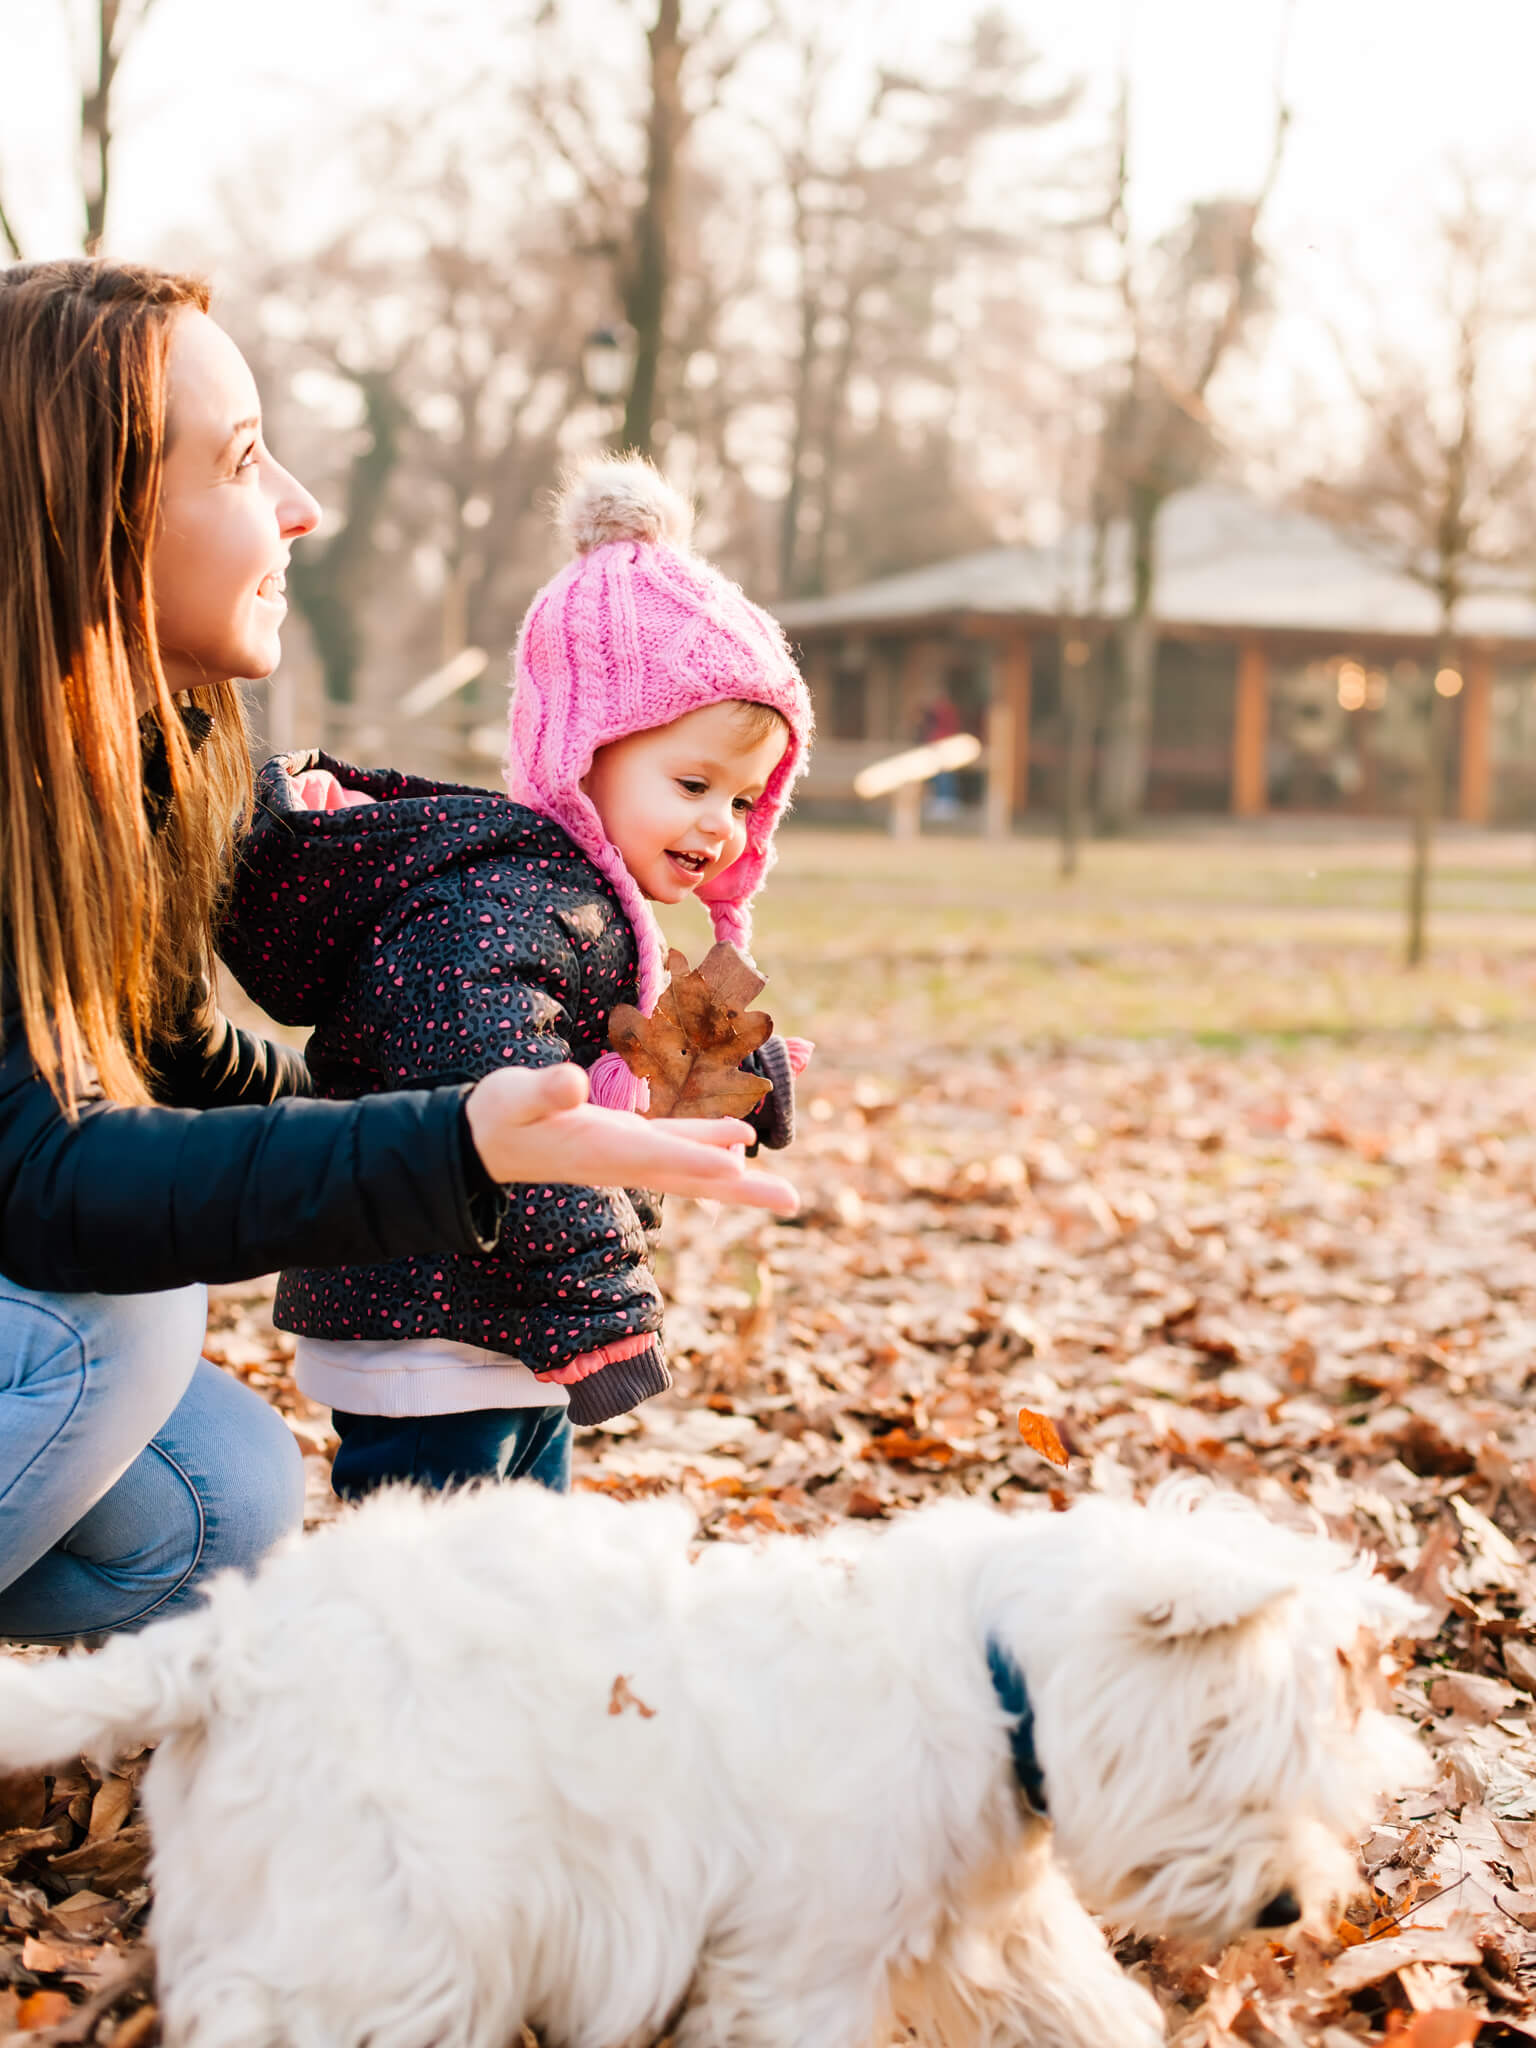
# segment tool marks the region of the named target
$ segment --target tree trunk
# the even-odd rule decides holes
[[[96,24],[98,33],[97,69],[94,86],[82,90],[80,106],[80,179],[85,211],[85,254],[97,256],[103,240],[109,192],[112,136],[111,117],[112,90],[121,53],[116,46],[120,0],[98,0]]]
[[[659,0],[658,14],[647,36],[650,53],[650,106],[648,123],[645,191],[635,223],[635,251],[626,289],[626,317],[636,337],[635,363],[622,431],[624,446],[648,457],[652,453],[659,374],[670,284],[678,151],[685,123],[680,76],[684,49],[681,37],[679,0]]]
[[[0,239],[4,244],[10,260],[20,262],[24,260],[23,246],[5,209],[3,198],[0,198]]]
[[[345,523],[329,542],[318,549],[312,541],[295,551],[288,569],[288,584],[307,623],[322,670],[325,697],[329,705],[348,705],[354,701],[363,643],[359,615],[372,567],[373,540],[401,454],[400,435],[408,415],[387,370],[357,375],[354,379],[364,396],[367,443],[354,458],[348,478]]]
[[[821,470],[816,480],[818,509],[809,569],[802,577],[797,595],[822,595],[829,588],[829,565],[836,518],[844,428],[848,410],[848,394],[858,358],[858,322],[862,308],[863,288],[850,289],[844,312],[843,333],[822,392]]]
[[[787,597],[804,594],[799,590],[800,528],[804,489],[804,464],[810,438],[810,418],[813,401],[816,355],[815,332],[818,310],[817,300],[808,282],[802,283],[799,357],[796,367],[796,386],[788,487],[781,509],[778,570],[780,594]]]
[[[1077,875],[1087,806],[1092,747],[1102,689],[1102,671],[1105,650],[1103,640],[1096,637],[1085,660],[1070,666],[1066,657],[1067,635],[1060,638],[1058,657],[1064,719],[1059,838],[1058,876],[1065,880]]]
[[[1456,652],[1450,629],[1450,604],[1445,605],[1433,669],[1428,679],[1423,714],[1423,755],[1413,814],[1410,870],[1407,903],[1406,965],[1413,969],[1423,964],[1427,950],[1427,899],[1432,860],[1434,827],[1443,803],[1446,739],[1450,702],[1436,689],[1435,674],[1455,665]]]
[[[1099,707],[1104,698],[1107,643],[1098,627],[1103,615],[1110,522],[1103,496],[1094,492],[1093,537],[1088,588],[1082,614],[1084,628],[1092,630],[1092,638],[1085,640],[1086,658],[1071,668],[1065,652],[1070,639],[1084,636],[1058,636],[1058,658],[1064,719],[1058,875],[1067,880],[1077,875]]]
[[[1153,488],[1138,486],[1131,491],[1129,504],[1132,575],[1131,607],[1122,629],[1121,675],[1105,740],[1100,789],[1101,828],[1112,834],[1127,829],[1140,815],[1144,803],[1151,736],[1158,633],[1153,607],[1156,578],[1156,526],[1164,496]]]

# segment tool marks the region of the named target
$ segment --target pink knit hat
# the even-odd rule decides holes
[[[746,700],[772,706],[788,723],[790,742],[747,821],[747,844],[738,860],[696,892],[709,908],[716,937],[749,949],[752,899],[774,858],[773,834],[807,756],[814,722],[808,693],[776,621],[688,548],[692,510],[647,460],[627,456],[595,459],[575,474],[562,493],[558,517],[576,557],[536,595],[522,625],[516,652],[507,771],[508,795],[556,821],[612,883],[637,935],[639,1007],[648,1015],[666,985],[666,949],[657,921],[581,785],[600,746],[727,700]]]

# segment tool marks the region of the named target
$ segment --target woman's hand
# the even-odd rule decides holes
[[[736,1149],[753,1141],[749,1126],[732,1119],[648,1120],[627,1111],[601,1109],[587,1103],[587,1076],[573,1064],[541,1069],[504,1067],[475,1085],[466,1102],[471,1137],[488,1174],[499,1183],[538,1182],[595,1186],[637,1187],[770,1209],[785,1216],[796,1211],[799,1198],[789,1182],[751,1167]]]

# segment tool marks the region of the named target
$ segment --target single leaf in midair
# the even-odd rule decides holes
[[[1020,1434],[1026,1444],[1049,1462],[1063,1469],[1069,1464],[1068,1453],[1053,1422],[1043,1414],[1024,1408],[1019,1411],[1018,1422]]]
[[[678,950],[668,954],[672,981],[648,1019],[634,1006],[618,1005],[609,1021],[609,1044],[650,1087],[649,1116],[741,1117],[757,1105],[772,1086],[765,1078],[739,1071],[742,1060],[759,1048],[774,1030],[770,1015],[747,1007],[766,983],[737,948],[725,942],[716,944],[695,971]]]

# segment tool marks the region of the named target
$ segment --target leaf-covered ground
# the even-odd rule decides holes
[[[1536,1647],[1536,1423],[1526,1409],[1536,1325],[1536,1096],[1518,1067],[1461,1052],[1424,1055],[1019,1057],[912,1054],[875,1072],[832,1056],[818,1060],[794,1163],[808,1206],[793,1226],[674,1204],[664,1264],[678,1392],[582,1439],[578,1483],[625,1497],[681,1489],[719,1539],[819,1527],[840,1516],[881,1517],[953,1489],[1041,1512],[1086,1488],[1141,1490],[1172,1471],[1214,1474],[1285,1514],[1311,1513],[1409,1579],[1433,1609],[1439,1632],[1419,1645],[1404,1695],[1441,1765],[1436,1787],[1387,1815],[1363,1848],[1371,1886],[1328,1946],[1255,1939],[1210,1965],[1157,1950],[1128,1952],[1168,2006],[1170,2038],[1181,2043],[1451,2043],[1472,2038],[1471,2020],[1418,2024],[1412,2016],[1468,2009],[1504,2022],[1482,2040],[1523,2039],[1536,1961]],[[0,2018],[40,2039],[143,2043],[140,1986],[92,2022],[133,1960],[146,1900],[131,1764],[101,1785],[87,1772],[10,1787],[0,1842],[0,1903],[6,1909]],[[294,1394],[261,1290],[233,1290],[216,1301],[208,1349],[287,1410],[310,1455],[316,1512],[328,1514],[326,1416]],[[1021,1405],[1052,1417],[1071,1457],[1060,1473],[1019,1441]]]
[[[1405,1651],[1404,1703],[1435,1753],[1439,1776],[1361,1845],[1369,1884],[1326,1945],[1252,1939],[1215,1960],[1127,1946],[1185,2048],[1343,2048],[1366,2041],[1426,2048],[1536,2040],[1536,1416],[1536,1094],[1524,1038],[1536,974],[1530,939],[1536,872],[1528,842],[1469,837],[1452,848],[1439,892],[1436,969],[1408,978],[1395,966],[1397,851],[1371,842],[1097,848],[1079,893],[1052,892],[1048,846],[900,848],[826,834],[791,836],[762,921],[759,951],[786,1026],[819,1036],[790,1165],[807,1201],[795,1224],[673,1204],[662,1253],[677,1392],[580,1441],[577,1482],[625,1497],[681,1490],[719,1540],[883,1516],[952,1489],[987,1494],[1019,1512],[1045,1512],[1089,1488],[1143,1490],[1171,1472],[1203,1472],[1373,1550],[1431,1609],[1435,1633]],[[145,2048],[156,2028],[140,1933],[148,1900],[132,1758],[103,1783],[88,1770],[0,1787],[0,2035]],[[208,1349],[286,1411],[308,1454],[315,1514],[330,1515],[328,1417],[296,1395],[259,1286],[215,1300]],[[1070,1457],[1060,1472],[1020,1441],[1020,1407],[1051,1418]]]

